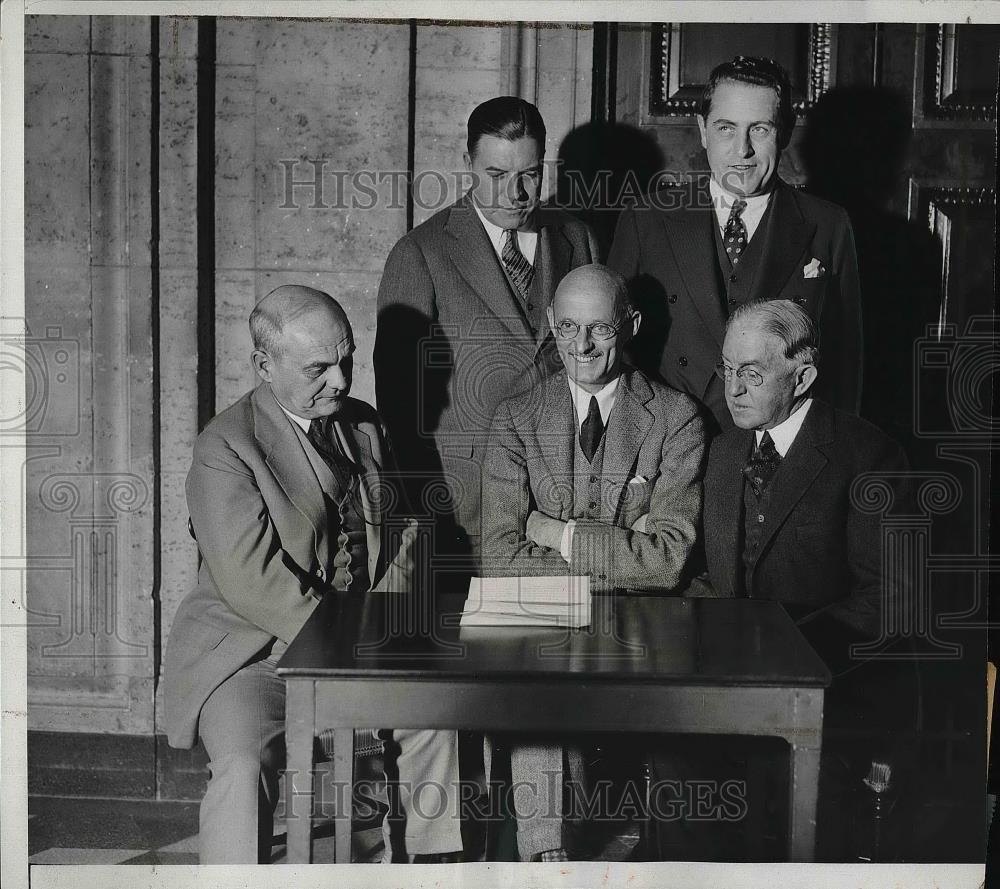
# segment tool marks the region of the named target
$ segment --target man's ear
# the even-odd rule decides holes
[[[702,147],[707,150],[706,127],[706,119],[700,114],[695,114],[700,134]]]
[[[272,373],[271,368],[272,360],[268,354],[262,350],[254,350],[251,356],[251,360],[255,371],[260,378],[265,382],[272,383]]]
[[[472,171],[472,160],[471,156],[467,150],[463,154],[463,159],[467,171]]]
[[[641,311],[640,313],[637,309],[632,316],[631,338],[636,336],[640,327],[642,318]]]
[[[815,381],[818,375],[818,371],[815,365],[812,364],[802,365],[797,374],[797,380],[794,392],[796,397],[800,396],[806,393]]]

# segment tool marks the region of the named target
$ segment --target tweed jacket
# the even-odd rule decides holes
[[[557,550],[539,546],[525,537],[527,517],[533,509],[564,522],[574,517],[573,451],[578,426],[565,370],[558,372],[499,405],[491,429],[484,479],[484,571],[530,575],[560,574],[591,575],[591,590],[599,592],[621,587],[672,592],[684,584],[687,563],[701,518],[705,444],[703,421],[694,402],[685,395],[646,378],[639,370],[623,372],[605,432],[599,520],[577,520],[572,541],[571,560],[568,565]]]

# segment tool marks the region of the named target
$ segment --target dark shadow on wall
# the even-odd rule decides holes
[[[926,447],[914,436],[914,341],[926,334],[927,326],[937,321],[941,295],[941,244],[926,227],[887,209],[905,174],[912,119],[903,95],[873,86],[834,89],[823,95],[809,113],[801,153],[808,175],[807,191],[843,206],[849,214],[855,236],[860,270],[864,333],[864,375],[861,413],[901,443],[915,463],[926,463]],[[925,408],[941,410],[943,405],[926,404]],[[925,398],[935,399],[933,392],[921,392]]]
[[[607,257],[620,211],[626,206],[634,204],[655,187],[665,162],[660,147],[648,133],[626,124],[593,122],[579,126],[567,135],[559,148],[556,190],[557,204],[591,226],[598,240],[602,259]]]

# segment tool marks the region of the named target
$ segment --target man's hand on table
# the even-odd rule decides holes
[[[566,522],[553,518],[535,510],[529,514],[526,525],[526,537],[538,545],[560,552],[564,559],[569,560],[569,551],[571,544],[573,522]]]

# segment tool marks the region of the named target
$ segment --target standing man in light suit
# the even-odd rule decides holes
[[[779,158],[789,142],[795,122],[788,74],[772,60],[740,56],[713,69],[696,118],[712,175],[707,187],[698,182],[691,193],[660,191],[653,205],[625,211],[620,218],[608,263],[628,278],[647,322],[634,356],[639,365],[708,406],[720,430],[733,428],[721,381],[713,374],[728,317],[737,306],[755,298],[790,299],[817,321],[826,362],[817,392],[837,408],[858,413],[862,378],[862,333],[859,276],[853,236],[846,210],[788,186],[778,175]]]
[[[170,631],[165,666],[165,705],[169,744],[189,749],[200,736],[208,753],[211,776],[200,810],[200,863],[268,863],[279,770],[284,766],[285,687],[274,669],[279,658],[324,595],[359,595],[369,590],[409,592],[414,572],[410,550],[416,530],[410,522],[393,550],[389,550],[393,517],[385,513],[379,494],[394,463],[380,421],[371,406],[350,397],[354,343],[351,325],[339,304],[325,293],[303,286],[281,286],[260,301],[251,315],[252,359],[260,384],[212,420],[198,438],[186,488],[191,520],[201,557],[198,585],[181,603]],[[407,816],[404,848],[389,851],[403,857],[456,853],[462,848],[457,800],[457,740],[454,732],[395,731],[400,799]],[[430,781],[444,789],[449,817],[422,819],[410,793]],[[434,793],[434,811],[442,800]]]
[[[607,592],[621,586],[656,592],[674,592],[686,586],[688,562],[700,520],[705,437],[702,419],[693,399],[622,366],[622,352],[642,321],[630,300],[623,276],[602,265],[586,265],[571,271],[561,282],[547,314],[564,368],[500,404],[493,422],[484,476],[484,573],[491,575],[589,575],[592,591]],[[579,747],[545,744],[528,738],[515,740],[510,751],[513,786],[535,788],[536,794],[521,810],[514,796],[521,859],[566,860],[572,852],[561,793],[565,759],[571,780],[570,793],[585,780]]]
[[[474,184],[466,194],[400,239],[388,256],[378,294],[378,325],[374,356],[377,397],[403,471],[410,476],[410,501],[434,513],[436,552],[477,571],[481,532],[481,471],[491,419],[498,403],[531,375],[556,366],[555,348],[544,314],[560,279],[572,268],[597,260],[597,245],[589,228],[560,210],[540,207],[546,127],[535,105],[509,95],[492,99],[476,107],[469,118],[465,164]]]

